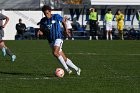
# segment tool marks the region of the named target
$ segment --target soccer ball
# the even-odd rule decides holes
[[[58,77],[62,78],[64,75],[64,70],[61,68],[57,68],[55,72],[55,75]]]

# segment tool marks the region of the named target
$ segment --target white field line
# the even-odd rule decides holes
[[[10,78],[0,78],[0,81],[4,81],[17,80],[52,80],[65,79],[75,79],[82,80],[80,79],[84,80],[83,79],[89,80],[93,80],[94,79],[95,80],[99,78],[95,76],[96,77],[90,77],[86,78],[88,77],[84,77],[78,76],[80,77],[74,76],[76,77],[65,77],[61,78],[55,77],[26,77],[12,78],[8,77]],[[125,79],[136,78],[140,78],[137,76],[113,76],[111,77],[102,77],[105,79]]]
[[[137,54],[133,53],[123,54],[124,53],[118,54],[106,54],[108,53],[104,54],[100,53],[101,54],[97,53],[93,53],[91,52],[83,53],[85,52],[73,53],[69,52],[64,54],[73,55],[98,55],[96,56],[101,55],[120,55],[133,56],[140,56],[140,53],[135,53]],[[42,53],[45,55],[52,55],[52,53]],[[31,52],[27,52],[25,53],[29,53]],[[36,54],[35,52],[34,54]],[[38,53],[37,52],[37,54],[38,54]]]
[[[67,53],[65,54],[72,55],[124,55],[133,56],[138,55],[139,57],[140,54],[122,54],[124,53],[120,54],[103,54],[91,53],[84,53],[80,52],[82,53]]]
[[[122,55],[135,56],[135,55],[138,56],[140,55],[140,53],[129,53],[125,54],[127,53],[115,54],[116,53],[112,54],[106,53],[107,54],[103,53],[105,54],[100,53],[88,52],[81,52],[73,53],[75,52],[71,53],[73,52],[67,52],[64,54],[73,55]],[[45,55],[52,55],[52,53],[42,53]],[[26,53],[33,53],[31,52],[23,52]],[[34,54],[36,54],[35,52]],[[37,52],[37,54],[38,54],[38,53]]]
[[[8,77],[10,78],[0,78],[0,81],[8,80],[6,81],[11,80],[51,80],[64,79],[86,79],[86,77],[65,77],[61,78],[55,77],[24,77],[14,78],[10,77],[12,78]],[[92,78],[91,77],[91,79],[92,79]]]

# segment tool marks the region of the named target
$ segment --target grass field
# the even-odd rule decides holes
[[[140,93],[140,41],[112,41],[84,41],[80,40],[70,41],[64,41],[63,49],[68,57],[73,60],[74,63],[79,66],[82,70],[81,76],[77,76],[74,72],[72,75],[65,74],[64,78],[58,78],[54,76],[54,72],[57,67],[62,67],[56,59],[52,56],[50,48],[46,40],[38,40],[34,41],[6,41],[6,43],[12,50],[17,56],[17,60],[14,63],[10,62],[9,56],[3,57],[0,52],[0,93]]]

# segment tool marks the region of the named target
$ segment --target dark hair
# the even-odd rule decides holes
[[[45,12],[46,10],[51,11],[52,10],[50,6],[46,5],[45,4],[42,8],[42,12]]]
[[[108,10],[109,11],[111,11],[110,7]]]
[[[19,20],[20,21],[22,21],[21,17]]]
[[[121,11],[119,8],[117,12],[120,11]]]

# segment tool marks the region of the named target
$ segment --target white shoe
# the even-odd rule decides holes
[[[78,68],[77,73],[78,76],[80,76],[81,70],[82,69]]]
[[[67,70],[68,74],[71,74],[72,72],[73,71],[69,69]]]
[[[89,40],[92,40],[92,36],[91,37],[90,35]]]
[[[68,38],[65,39],[68,40]]]
[[[15,55],[12,55],[11,60],[13,63],[15,61],[16,57]]]
[[[71,39],[74,40],[74,38]]]
[[[6,56],[6,50],[7,49],[3,48],[2,49],[3,56]]]

